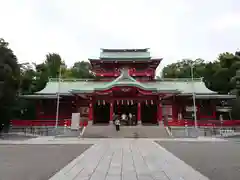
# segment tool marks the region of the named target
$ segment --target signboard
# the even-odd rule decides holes
[[[233,109],[231,107],[225,106],[216,106],[216,111],[221,112],[229,112]]]
[[[186,111],[189,112],[193,112],[194,111],[194,107],[192,106],[186,106]],[[197,107],[195,107],[195,111],[197,111]]]
[[[72,113],[71,124],[71,129],[74,130],[78,130],[79,129],[80,119],[80,113]]]

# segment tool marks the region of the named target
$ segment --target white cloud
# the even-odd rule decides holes
[[[201,2],[189,0],[103,0],[68,0],[20,0],[0,0],[1,9],[0,14],[0,21],[2,26],[0,29],[0,37],[4,38],[8,41],[21,62],[31,61],[34,62],[42,62],[47,52],[58,52],[70,66],[75,60],[87,60],[88,57],[99,56],[99,48],[130,48],[147,47],[151,48],[153,56],[164,57],[163,65],[177,60],[183,58],[195,58],[200,57],[211,59],[224,47],[218,48],[218,43],[214,42],[209,33],[219,28],[226,34],[228,29],[221,28],[224,23],[234,29],[235,25],[232,19],[228,18],[221,23],[215,23],[217,17],[223,17],[227,14],[234,14],[238,10],[232,10],[229,2],[213,0],[220,6],[216,9],[214,1],[210,5],[207,0]],[[231,42],[231,45],[225,43],[226,49],[234,51],[234,46]],[[236,39],[236,44],[240,42]],[[234,16],[236,21],[239,20]]]

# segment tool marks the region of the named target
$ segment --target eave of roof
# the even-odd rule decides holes
[[[40,99],[38,98],[45,99],[57,99],[57,95],[54,95],[50,94],[52,95],[48,94],[50,95],[44,94],[46,95],[41,94],[43,95],[39,94],[36,94],[32,95],[22,95],[18,96],[21,98],[28,99]],[[60,96],[59,98],[61,98]]]
[[[150,49],[149,48],[145,48],[135,49],[111,49],[101,48],[102,52],[146,52]]]
[[[214,94],[195,94],[195,98],[198,99],[235,99],[236,97],[236,95],[220,94],[219,95],[216,91]],[[176,96],[180,96],[192,98],[194,95],[190,93],[186,94],[180,94]]]
[[[193,82],[188,79],[175,80],[171,79],[166,79],[168,80],[161,80],[142,82],[138,82],[137,80],[137,84],[140,83],[142,88],[143,87],[152,88],[157,89],[158,92],[176,92],[181,93],[181,96],[191,96],[193,89],[195,93],[196,94],[201,94],[205,95],[210,94],[218,94],[208,89],[207,89],[204,83],[201,79],[198,80]],[[111,83],[113,83],[114,82],[88,80],[80,79],[68,79],[64,80],[61,80],[60,85],[60,94],[68,95],[75,91],[75,92],[84,93],[90,93],[97,89],[101,89],[105,87],[110,87]],[[57,94],[58,92],[58,80],[56,79],[51,79],[47,84],[45,88],[42,90],[36,93],[37,94]],[[129,80],[128,80],[124,82],[120,82],[121,86],[128,86],[129,82]],[[118,86],[119,83],[117,83],[115,78],[115,84]]]

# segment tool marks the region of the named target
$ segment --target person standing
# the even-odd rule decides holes
[[[128,119],[130,127],[131,126],[133,125],[132,120],[133,116],[130,112],[129,114],[129,118]]]
[[[118,117],[115,121],[116,131],[120,131],[120,121]]]

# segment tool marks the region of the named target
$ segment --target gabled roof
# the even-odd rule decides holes
[[[139,59],[137,58],[146,59],[151,59],[150,52],[146,51],[147,52],[130,51],[124,51],[122,52],[101,52],[100,55],[100,59],[119,59],[117,58],[122,59]]]
[[[168,79],[170,80],[166,79],[165,80],[149,82],[141,82],[142,87],[153,88],[158,90],[156,91],[173,91],[178,90],[182,94],[191,94],[193,90],[196,94],[202,95],[213,94],[217,94],[217,93],[210,90],[205,86],[204,82],[200,80],[192,82],[191,79],[174,79],[176,80]],[[78,90],[78,92],[85,93],[90,93],[97,89],[100,89],[104,87],[108,87],[110,86],[112,82],[108,82],[79,79],[65,79],[61,81],[60,86],[60,91],[59,89],[60,94],[65,95],[70,95],[72,90]],[[44,89],[38,92],[35,93],[37,94],[57,94],[58,92],[58,81],[56,80],[50,80]],[[116,82],[119,83],[121,82]],[[126,83],[127,84],[130,82]]]
[[[120,76],[113,81],[101,87],[97,88],[94,89],[97,90],[103,90],[110,89],[115,86],[128,86],[137,87],[141,89],[152,91],[153,91],[157,92],[157,88],[152,87],[148,87],[141,83],[135,80],[133,77],[129,76],[128,69],[123,69],[120,71],[122,71]]]

